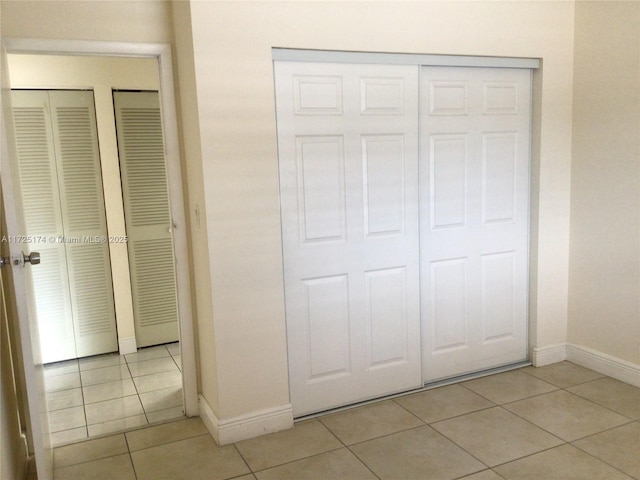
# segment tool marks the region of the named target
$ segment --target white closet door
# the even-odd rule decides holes
[[[530,156],[530,71],[514,69],[423,67],[421,71],[421,276],[423,339],[423,371],[425,382],[525,360],[527,356],[529,174]]]
[[[74,331],[65,248],[64,243],[56,241],[64,236],[57,178],[56,160],[54,151],[48,91],[12,91],[12,102],[22,199],[27,234],[31,243],[28,247],[30,251],[40,251],[42,263],[35,268],[25,270],[26,274],[32,278],[35,295],[35,304],[41,342],[41,357],[44,364],[76,357]]]
[[[418,68],[414,66],[391,66],[276,62],[275,67],[288,348],[291,401],[296,416],[416,387],[421,384],[419,306],[418,176]]]
[[[73,313],[77,357],[81,357],[116,351],[118,348],[106,218],[93,95],[92,91],[50,91],[49,94],[57,162],[58,181],[60,192],[70,290]]]
[[[31,270],[34,285],[42,358],[45,363],[116,351],[117,340],[109,255],[93,95],[90,91],[24,91],[12,91],[12,98],[17,141],[21,187],[28,235],[35,241],[30,247],[32,251],[41,251],[42,264]]]
[[[178,341],[178,316],[174,256],[161,115],[158,92],[114,92],[114,102],[124,200],[128,245],[137,345],[141,347]]]

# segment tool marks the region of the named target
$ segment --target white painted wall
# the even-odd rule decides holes
[[[573,155],[571,191],[571,242],[569,296],[569,342],[640,366],[640,2],[576,2],[574,86]]]
[[[216,365],[201,364],[204,397],[216,396],[215,414],[223,420],[288,402],[275,119],[271,47],[419,53],[542,57],[543,73],[536,81],[543,88],[538,107],[539,197],[534,199],[540,223],[533,232],[538,251],[534,258],[533,346],[543,346],[566,341],[569,246],[569,202],[571,153],[573,50],[573,2],[226,2],[200,1],[191,3],[191,21],[195,78],[180,77],[182,89],[195,80],[200,138],[210,261],[212,317],[200,317],[199,324],[212,322],[213,332],[200,331],[200,346],[216,344]],[[207,389],[203,383],[215,368],[218,379],[216,391]]]
[[[9,54],[8,59],[11,88],[70,89],[92,89],[94,94],[107,225],[109,236],[126,237],[125,221],[112,93],[113,89],[159,90],[158,66],[156,59],[105,57]],[[119,345],[135,347],[135,329],[127,247],[126,243],[109,243],[116,317]],[[131,353],[132,349],[121,353]]]

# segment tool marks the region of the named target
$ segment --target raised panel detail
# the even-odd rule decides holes
[[[298,197],[300,204],[301,235],[303,242],[332,241],[346,239],[345,210],[345,174],[343,136],[297,137]]]
[[[433,81],[429,83],[430,99],[430,107],[429,111],[430,115],[440,116],[459,115],[468,115],[468,91],[466,82],[440,81]]]
[[[304,290],[305,310],[307,325],[309,352],[309,381],[320,380],[350,373],[350,337],[348,275],[341,275],[319,278],[302,280]]]
[[[431,301],[430,314],[432,319],[433,353],[438,353],[460,348],[466,346],[467,340],[466,324],[467,320],[466,298],[467,276],[467,258],[462,258],[433,261],[430,266]]]
[[[388,365],[406,361],[407,355],[407,321],[406,272],[404,267],[400,267],[381,270],[365,272],[365,306],[370,345],[370,368],[380,368]]]
[[[483,134],[483,223],[513,222],[516,209],[516,143],[516,133],[511,132]]]
[[[366,235],[393,234],[401,234],[404,229],[404,172],[405,162],[404,139],[402,135],[362,136],[363,168],[364,200],[365,230]]]
[[[302,115],[340,115],[343,111],[342,78],[338,76],[293,76],[294,88],[294,104],[295,114]]]
[[[467,141],[465,135],[435,135],[430,137],[430,155],[431,229],[437,229],[459,227],[464,227],[466,220],[466,181],[467,159]]]
[[[404,113],[404,83],[403,79],[386,78],[363,78],[361,81],[361,113],[365,115],[386,115],[391,114],[398,115]]]
[[[518,114],[518,87],[517,83],[505,82],[483,82],[483,114],[488,115],[497,115]]]
[[[484,336],[484,342],[489,341],[510,338],[514,333],[514,252],[502,252],[482,256],[482,316]]]

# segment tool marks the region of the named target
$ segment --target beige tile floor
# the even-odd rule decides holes
[[[178,342],[139,350],[135,353],[122,356],[118,354],[108,354],[48,364],[44,368],[46,393],[52,442],[54,446],[176,418],[183,417],[182,400],[181,356]]]
[[[537,368],[530,367],[383,401],[299,422],[292,429],[222,447],[216,445],[199,418],[184,419],[57,448],[54,452],[55,480],[96,479],[125,480],[213,480],[217,479],[266,480],[375,480],[446,479],[497,480],[640,479],[640,389],[630,386],[568,362]]]

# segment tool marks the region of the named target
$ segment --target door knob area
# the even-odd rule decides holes
[[[26,263],[30,263],[34,265],[40,264],[41,258],[40,253],[38,252],[31,252],[29,255],[23,254],[25,264]]]

